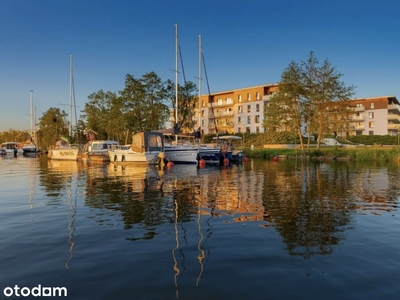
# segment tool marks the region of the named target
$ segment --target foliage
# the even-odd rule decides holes
[[[306,61],[302,61],[300,64],[292,61],[282,74],[278,92],[270,98],[270,102],[265,114],[265,121],[264,125],[268,133],[272,134],[282,131],[287,131],[294,132],[298,135],[303,154],[306,152],[303,141],[302,124],[307,124],[305,133],[310,137],[312,133],[317,135],[318,140],[325,134],[346,130],[353,113],[353,110],[347,101],[354,95],[354,86],[347,87],[340,79],[343,75],[337,72],[326,59],[321,66],[311,51]],[[309,151],[310,140],[307,141],[307,151]],[[317,148],[321,146],[318,141]]]
[[[60,137],[69,135],[69,128],[68,130],[69,123],[67,119],[67,113],[64,111],[62,111],[58,108],[51,107],[45,112],[43,114],[39,119],[37,136],[39,147],[42,149],[46,149],[51,146],[55,145],[56,141],[60,139]],[[72,134],[73,136],[76,134]]]
[[[346,139],[351,142],[355,144],[372,145],[398,145],[399,143],[399,137],[397,136],[385,135],[359,135],[357,136],[347,136]]]

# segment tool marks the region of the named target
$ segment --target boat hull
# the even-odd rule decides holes
[[[142,153],[136,152],[129,150],[109,150],[108,153],[109,159],[111,162],[118,163],[136,163],[154,165],[159,164],[161,161],[160,156],[159,158],[160,151],[144,152]]]
[[[166,146],[165,149],[165,161],[168,162],[187,164],[197,164],[199,156],[198,155],[199,149],[197,148],[191,147],[177,146]]]
[[[75,160],[75,162],[78,158],[78,153],[79,149],[77,148],[58,148],[60,149],[55,149],[49,150],[48,154],[48,158],[50,159],[59,160]]]

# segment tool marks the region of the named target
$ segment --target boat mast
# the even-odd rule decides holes
[[[33,99],[32,101],[33,95],[33,90],[30,90],[30,134],[32,139],[33,137]]]
[[[72,134],[72,105],[73,83],[72,85],[73,80],[73,76],[72,61],[72,55],[70,55],[70,97],[69,114],[69,139],[71,138]]]
[[[198,126],[201,126],[201,101],[202,83],[202,38],[200,34],[199,36],[199,72],[198,76],[199,80],[199,88],[198,97],[199,99],[198,108],[199,106],[198,111],[199,116],[198,119]]]
[[[178,24],[175,24],[175,33],[176,39],[175,37],[176,42],[175,49],[175,98],[176,96],[175,103],[176,108],[175,113],[175,120],[176,124],[175,125],[177,130],[178,128],[178,49],[179,45],[178,38]],[[178,142],[178,138],[176,133],[175,137],[176,143]]]

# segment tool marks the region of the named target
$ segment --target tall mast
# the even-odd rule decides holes
[[[72,103],[73,85],[73,77],[72,60],[72,55],[70,55],[70,97],[69,114],[69,139],[72,135]]]
[[[198,109],[198,115],[199,113],[198,121],[198,125],[201,126],[201,101],[202,83],[202,37],[203,36],[199,35],[199,74],[198,72],[199,84],[198,82],[199,87],[198,98],[199,98]]]
[[[175,34],[176,38],[175,53],[175,91],[176,97],[175,102],[176,100],[175,107],[176,105],[175,116],[176,128],[178,128],[178,50],[179,45],[178,38],[178,24],[175,24]],[[178,139],[177,135],[176,134],[175,137],[177,143]]]
[[[34,123],[33,118],[33,90],[30,90],[30,130],[31,138],[33,138],[33,121]]]

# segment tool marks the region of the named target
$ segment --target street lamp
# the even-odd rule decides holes
[[[242,131],[242,148],[244,148],[244,126],[241,127]]]

